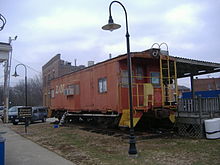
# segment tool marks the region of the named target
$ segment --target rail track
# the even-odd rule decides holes
[[[76,123],[72,124],[66,124],[63,126],[72,127],[76,126],[80,129],[84,131],[92,132],[93,133],[105,135],[123,139],[129,139],[129,129],[127,128],[103,128],[98,126],[83,124],[85,123]],[[152,130],[148,130],[140,129],[140,128],[135,131],[136,140],[139,141],[141,141],[149,139],[158,138],[165,138],[177,136],[173,130],[164,130],[158,129]]]

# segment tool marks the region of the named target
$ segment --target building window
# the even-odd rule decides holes
[[[107,92],[107,79],[106,78],[102,78],[98,80],[98,89],[99,93],[103,93]]]
[[[212,89],[211,84],[208,84],[208,90],[211,91]]]
[[[47,83],[46,77],[45,75],[43,81],[44,87],[46,87]]]
[[[53,69],[52,77],[54,80],[55,76],[55,70]]]
[[[56,94],[60,93],[59,92],[59,87],[60,86],[56,85]]]
[[[48,75],[48,81],[52,80],[51,79],[51,75],[49,73]]]
[[[136,71],[136,77],[137,75],[136,79],[139,80],[143,80],[143,68],[141,66],[137,66]]]
[[[219,82],[216,83],[217,85],[216,84],[217,88],[216,90],[220,90],[220,83]]]
[[[54,98],[55,96],[54,89],[51,89],[50,92],[51,98]]]
[[[152,72],[151,75],[151,83],[154,84],[159,84],[160,82],[160,73],[158,72]]]

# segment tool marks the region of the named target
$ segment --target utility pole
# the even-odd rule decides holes
[[[8,60],[9,62],[8,58],[5,62],[4,67],[4,123],[8,123],[8,113],[9,103],[8,105],[9,100],[9,96],[8,92],[9,94],[8,89],[9,89],[8,86]]]
[[[10,78],[10,72],[11,64],[12,52],[12,48],[11,43],[12,41],[17,39],[17,36],[15,36],[13,40],[10,36],[9,39],[9,43],[1,43],[5,46],[2,49],[5,55],[5,53],[7,53],[7,57],[5,62],[4,75],[4,108],[5,106],[4,113],[4,122],[7,123],[8,121],[8,117],[9,101],[9,94]]]

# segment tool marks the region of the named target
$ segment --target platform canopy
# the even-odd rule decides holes
[[[185,77],[201,75],[206,74],[218,72],[220,72],[220,63],[216,63],[203,61],[196,60],[183,58],[177,57],[171,57],[176,59],[177,73],[177,78],[181,78]]]
[[[8,60],[9,54],[9,53],[12,49],[11,45],[8,43],[4,43],[0,42],[0,62],[2,62],[6,60]]]

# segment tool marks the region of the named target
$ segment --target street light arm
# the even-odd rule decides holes
[[[27,68],[24,64],[20,63],[21,64],[17,64],[15,68],[15,74],[16,76],[16,71],[17,67],[21,65],[22,66],[25,68],[25,106],[27,106]]]
[[[111,7],[113,3],[117,3],[120,4],[123,9],[125,13],[126,25],[126,36],[129,36],[128,29],[128,23],[127,12],[124,6],[121,2],[117,1],[112,1],[109,6],[109,17],[112,18],[111,11]]]
[[[1,13],[0,16],[0,20],[2,21],[2,25],[0,27],[0,31],[3,30],[4,27],[6,23],[6,19]]]
[[[17,68],[17,67],[21,65],[25,68],[25,77],[27,77],[27,69],[25,65],[23,64],[17,64],[15,68],[15,73]]]

